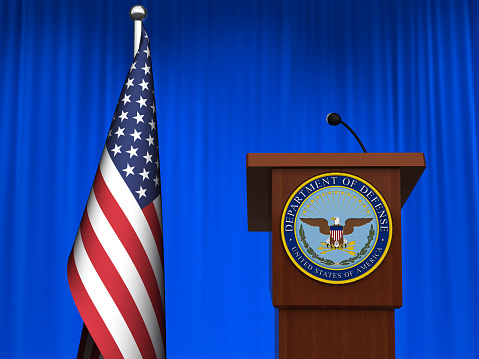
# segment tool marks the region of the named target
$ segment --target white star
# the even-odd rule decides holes
[[[130,134],[134,139],[134,142],[138,139],[142,140],[141,139],[140,135],[141,133],[142,132],[137,132],[136,128],[135,130],[134,128],[134,133]]]
[[[156,176],[153,180],[155,183],[155,187],[158,186],[159,186],[159,178],[157,174]]]
[[[128,119],[127,116],[128,112],[124,112],[122,109],[122,114],[118,117],[122,120],[120,121],[123,122],[123,120]]]
[[[145,82],[143,78],[142,79],[142,83],[138,84],[142,87],[142,91],[146,89],[148,90],[148,86],[149,82]]]
[[[140,115],[138,111],[137,114],[137,115],[133,117],[133,118],[137,120],[137,125],[139,122],[143,122],[144,123],[143,119],[144,115]]]
[[[159,159],[157,159],[157,161],[155,163],[157,167],[158,170],[159,168]]]
[[[146,108],[146,103],[147,99],[143,99],[141,95],[140,98],[138,101],[135,101],[140,104],[140,110],[144,105]]]
[[[130,72],[134,69],[136,69],[136,65],[135,67],[136,63],[135,61],[131,66],[130,68]]]
[[[117,134],[118,137],[116,138],[118,138],[123,135],[124,136],[123,130],[124,132],[125,128],[120,128],[118,125],[118,130],[114,133]]]
[[[151,52],[150,51],[149,47],[147,47],[147,49],[142,52],[145,52],[147,54],[147,58],[150,57]]]
[[[145,62],[145,66],[142,68],[140,69],[144,70],[146,76],[147,72],[148,73],[152,74],[150,72],[150,68]]]
[[[149,146],[154,145],[154,138],[151,137],[151,134],[149,134],[149,136],[146,140],[148,141],[149,145]]]
[[[110,151],[114,152],[114,156],[115,158],[116,154],[121,153],[120,147],[121,149],[122,145],[118,146],[119,145],[115,144],[115,148]]]
[[[152,162],[151,157],[152,159],[152,155],[150,155],[148,151],[147,151],[146,155],[142,157],[146,159],[146,164],[149,164],[147,163]]]
[[[149,171],[145,171],[147,170],[144,168],[142,173],[139,173],[139,176],[140,174],[143,178],[143,182],[144,180],[146,179],[144,178],[149,179]]]
[[[129,77],[127,80],[127,83],[124,85],[128,87],[127,88],[128,90],[130,86],[134,86],[133,82],[134,78],[130,79]]]
[[[126,172],[126,176],[127,178],[129,174],[134,175],[133,169],[136,167],[132,166],[134,167],[130,167],[130,166],[127,162],[127,168],[126,168],[121,171],[125,171]]]
[[[154,114],[156,111],[156,107],[154,102],[152,106],[150,106],[152,109]]]
[[[125,94],[123,99],[120,101],[123,101],[123,105],[124,105],[128,102],[131,102],[129,98],[130,98],[131,95],[127,95]]]
[[[140,185],[140,187],[139,191],[134,191],[139,194],[139,200],[142,196],[146,197],[146,194],[145,193],[147,189],[143,189]]]
[[[131,149],[127,151],[126,152],[130,154],[130,158],[134,157],[132,156],[136,156],[138,157],[137,153],[136,153],[138,149],[139,148],[133,148],[131,145]]]
[[[151,126],[151,130],[155,129],[156,127],[156,123],[152,118],[150,123],[149,121],[149,125]]]
[[[112,136],[112,129],[110,129],[107,137],[108,138]]]

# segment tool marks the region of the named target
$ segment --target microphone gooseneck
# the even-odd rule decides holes
[[[356,134],[346,123],[342,121],[340,115],[336,113],[331,113],[327,115],[326,119],[327,123],[333,126],[338,126],[336,125],[342,124],[351,132],[356,139],[360,145],[364,153],[368,153],[367,152],[364,146],[359,138]]]

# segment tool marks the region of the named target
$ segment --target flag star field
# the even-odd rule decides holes
[[[158,142],[156,112],[154,97],[153,80],[150,51],[148,41],[144,41],[126,79],[114,116],[106,144],[107,149],[113,162],[142,209],[160,194],[160,186],[158,174],[159,164]]]

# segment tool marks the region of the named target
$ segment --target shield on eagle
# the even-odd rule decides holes
[[[341,247],[343,244],[343,226],[333,225],[334,226],[330,226],[330,241],[329,245],[336,248]]]

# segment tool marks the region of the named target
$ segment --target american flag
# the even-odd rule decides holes
[[[149,39],[143,28],[139,48],[134,58],[121,93],[93,185],[68,262],[68,279],[73,298],[84,321],[84,325],[77,358],[166,358],[163,249],[158,139]]]

